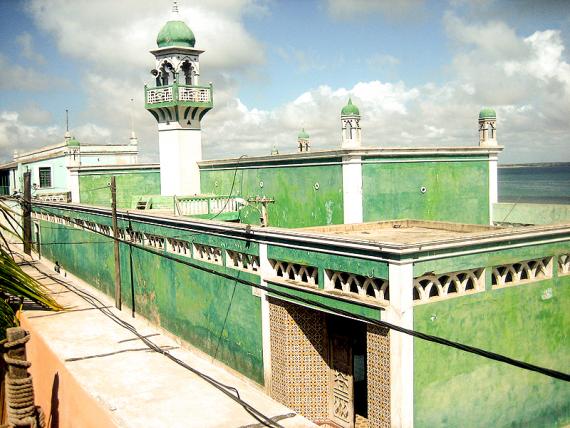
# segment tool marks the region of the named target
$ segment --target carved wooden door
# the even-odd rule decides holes
[[[352,356],[352,343],[349,337],[343,336],[332,335],[330,342],[331,346],[330,354],[331,358],[329,405],[329,414],[332,421],[340,426],[344,428],[350,428],[354,427],[354,406]]]

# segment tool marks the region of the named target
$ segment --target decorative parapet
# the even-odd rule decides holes
[[[188,257],[192,257],[191,243],[187,241],[171,238],[167,238],[167,244],[166,248],[168,252]]]
[[[187,216],[216,215],[223,213],[237,212],[245,205],[245,201],[241,198],[237,197],[223,196],[199,196],[195,197],[174,197],[175,211],[175,215]]]
[[[457,297],[485,290],[485,282],[484,269],[480,268],[476,269],[447,273],[440,275],[429,274],[418,277],[414,279],[413,288],[413,298],[414,304],[420,304],[450,298]]]
[[[226,250],[227,256],[226,261],[227,267],[230,267],[246,271],[255,273],[259,271],[260,261],[259,256],[252,255],[230,250]]]
[[[187,106],[205,107],[209,108],[213,107],[213,90],[212,85],[208,86],[204,86],[184,85],[176,83],[168,86],[151,87],[151,88],[145,87],[145,107],[147,108],[172,106],[176,104]]]
[[[276,277],[295,282],[301,285],[305,286],[318,287],[318,267],[303,265],[296,263],[292,263],[270,259],[268,259],[274,271]]]
[[[350,297],[360,297],[366,299],[372,299],[384,303],[389,303],[389,284],[387,280],[344,272],[330,270],[326,270],[325,290],[337,291]]]
[[[552,257],[546,257],[541,259],[529,260],[506,265],[502,265],[493,267],[492,276],[492,284],[493,288],[500,288],[524,284],[545,279],[552,277],[553,269]]]
[[[144,236],[144,245],[160,250],[164,250],[165,246],[165,238],[161,236],[147,233],[145,233]]]
[[[222,250],[219,248],[203,244],[194,243],[194,258],[203,261],[220,265],[224,265],[223,264]]]
[[[558,256],[558,275],[560,276],[565,275],[569,275],[570,273],[570,254],[563,254]]]
[[[35,195],[34,199],[44,202],[60,202],[69,203],[72,199],[71,192],[55,192],[53,193],[43,193]]]

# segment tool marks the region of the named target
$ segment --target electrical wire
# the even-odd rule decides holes
[[[535,372],[557,379],[570,382],[570,374],[565,373],[518,360],[496,353],[436,336],[405,328],[385,321],[377,320],[349,312],[318,302],[310,300],[288,293],[271,288],[222,272],[217,271],[154,249],[127,241],[119,239],[119,241],[133,247],[211,274],[235,281],[241,284],[256,288],[265,291],[271,295],[282,297],[290,301],[299,302],[309,306],[316,307],[332,313],[348,317],[403,333],[426,341],[443,345],[527,370]],[[53,215],[57,215],[51,212],[44,207],[36,207]],[[92,231],[101,234],[102,232]]]
[[[234,170],[234,174],[230,190],[229,195],[223,207],[219,212],[209,219],[209,220],[213,220],[221,214],[226,208],[232,196],[236,179],[238,168],[241,161],[244,157],[248,156],[244,154],[239,157],[238,161]]]
[[[271,427],[283,428],[283,427],[242,399],[238,389],[230,385],[227,385],[221,382],[193,367],[171,354],[168,350],[157,345],[146,336],[143,335],[131,324],[117,316],[106,304],[99,299],[88,292],[72,284],[39,269],[35,264],[27,263],[27,264],[55,282],[76,294],[89,304],[100,311],[114,322],[129,331],[145,344],[149,349],[162,355],[196,375],[213,386],[234,401],[239,404],[253,417],[259,422],[266,426]]]

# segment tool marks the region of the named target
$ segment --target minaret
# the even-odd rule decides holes
[[[131,135],[129,140],[129,144],[132,146],[138,146],[138,141],[134,128],[134,122],[132,108],[133,104],[133,100],[131,97],[131,104],[130,119],[131,131]]]
[[[342,135],[342,148],[357,148],[361,146],[361,137],[360,118],[361,118],[358,107],[352,103],[351,97],[349,99],[348,104],[342,108],[341,113]]]
[[[173,3],[172,18],[163,26],[157,37],[158,48],[150,52],[156,57],[156,68],[150,72],[156,79],[154,87],[145,87],[145,107],[158,121],[161,186],[161,194],[167,196],[200,194],[200,178],[198,162],[202,160],[201,121],[205,115],[213,106],[212,85],[199,86],[199,55],[204,51],[194,48],[195,40],[194,34],[179,16],[177,2]]]
[[[480,111],[478,120],[479,126],[479,146],[497,146],[496,129],[496,113],[494,109],[490,108],[484,108]]]
[[[305,131],[304,127],[298,135],[297,144],[299,153],[300,152],[310,152],[310,143],[309,134]]]

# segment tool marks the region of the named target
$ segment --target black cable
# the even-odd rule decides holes
[[[146,336],[140,334],[136,328],[131,324],[123,320],[111,311],[112,310],[99,299],[86,291],[79,288],[69,282],[64,281],[39,269],[36,265],[27,263],[39,272],[78,295],[80,297],[120,326],[128,330],[152,350],[164,356],[193,373],[210,384],[240,405],[259,422],[266,426],[273,427],[283,428],[282,426],[263,414],[241,398],[239,390],[231,385],[227,385],[196,369],[171,354],[165,349],[157,345]]]
[[[236,178],[239,165],[241,161],[244,157],[248,156],[244,154],[239,157],[239,158],[236,166],[234,172],[234,174],[230,191],[229,195],[222,209],[215,215],[208,220],[213,220],[221,214],[226,208],[229,203],[231,196],[232,196]]]
[[[346,316],[365,322],[390,329],[427,341],[439,344],[457,349],[493,360],[511,365],[527,370],[536,372],[551,377],[568,382],[570,382],[570,374],[565,373],[531,364],[489,351],[443,338],[412,330],[384,321],[373,319],[345,311],[317,302],[257,284],[253,282],[205,267],[150,248],[127,241],[119,240],[119,241],[138,249],[151,253],[205,272],[238,282],[239,283],[263,290],[271,294],[299,302],[331,312],[335,314]],[[39,207],[38,208],[49,212],[45,207]],[[94,231],[96,234],[101,232]]]

